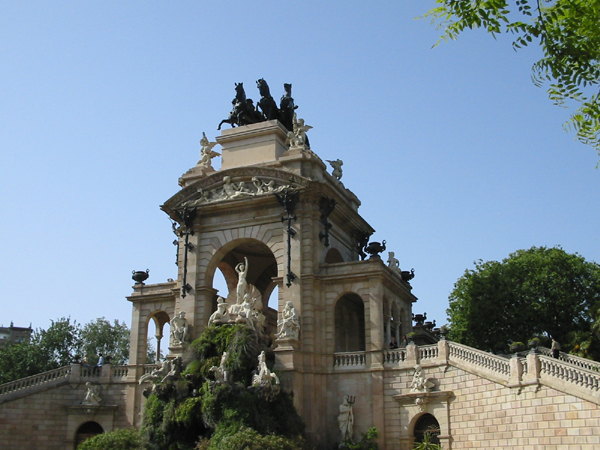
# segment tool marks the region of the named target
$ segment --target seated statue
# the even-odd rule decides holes
[[[276,336],[279,339],[299,339],[300,323],[298,314],[291,301],[288,301],[282,313],[281,319],[278,320],[279,331]]]
[[[172,319],[170,323],[171,331],[171,338],[172,342],[176,345],[182,345],[189,340],[189,327],[184,311],[180,311],[177,316]]]

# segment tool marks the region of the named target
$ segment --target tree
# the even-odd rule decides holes
[[[76,361],[81,350],[80,326],[74,321],[72,323],[70,318],[63,318],[51,322],[51,326],[47,330],[37,329],[32,333],[31,341],[14,344],[10,343],[0,351],[0,384],[58,368],[65,365],[71,364]]]
[[[532,247],[528,250],[520,250],[511,254],[501,262],[493,261],[484,262],[479,260],[472,271],[467,269],[462,277],[458,279],[449,298],[448,316],[451,326],[450,339],[488,351],[506,350],[511,342],[519,341],[526,342],[534,336],[551,336],[558,340],[566,351],[579,346],[583,338],[598,334],[598,311],[600,304],[600,265],[587,261],[579,254],[568,254],[561,248]],[[600,356],[589,354],[584,356]]]
[[[130,332],[126,324],[114,319],[113,325],[103,317],[101,317],[85,325],[81,332],[81,336],[83,343],[83,355],[87,356],[90,363],[94,365],[97,361],[97,354],[102,353],[105,357],[109,357],[111,364],[121,365],[127,363],[129,355],[129,344]]]
[[[532,70],[532,79],[538,87],[548,82],[548,96],[555,104],[561,106],[578,105],[565,126],[566,129],[575,131],[580,142],[593,146],[600,155],[600,99],[599,95],[600,77],[600,0],[510,0],[435,0],[438,5],[424,16],[431,17],[444,32],[441,39],[456,39],[465,29],[482,28],[492,35],[509,32],[514,34],[513,48],[518,49],[535,42],[540,44],[544,57],[534,64]]]
[[[0,384],[8,382],[58,368],[70,364],[79,363],[83,355],[88,355],[90,364],[94,365],[97,361],[97,354],[101,353],[114,364],[126,364],[129,353],[129,329],[124,323],[114,320],[113,325],[103,317],[95,320],[82,327],[75,321],[64,317],[51,323],[48,329],[36,329],[33,333],[29,342],[17,343],[10,343],[0,350]],[[149,353],[153,348],[149,347]]]

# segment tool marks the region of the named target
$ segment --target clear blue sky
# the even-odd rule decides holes
[[[170,222],[158,206],[178,190],[177,178],[197,162],[202,131],[213,141],[218,123],[228,115],[235,82],[244,82],[250,98],[258,99],[254,81],[265,77],[276,99],[282,94],[282,83],[291,81],[299,115],[315,128],[309,133],[312,148],[323,159],[343,159],[343,183],[362,200],[361,214],[376,230],[373,240],[385,239],[405,270],[414,268],[413,292],[419,299],[413,310],[445,323],[447,299],[455,281],[478,259],[501,259],[519,248],[559,245],[590,260],[600,261],[600,247],[597,235],[600,173],[596,168],[597,154],[560,128],[569,112],[554,106],[530,80],[530,67],[539,55],[535,48],[514,53],[507,38],[496,40],[482,32],[470,32],[457,41],[431,49],[440,33],[426,20],[414,20],[433,5],[433,1],[331,2],[219,2],[165,1],[44,2],[3,2],[0,7],[0,270],[2,310],[0,324],[48,328],[50,320],[69,315],[82,324],[101,316],[131,322],[131,307],[124,297],[132,292],[131,270],[151,269],[148,282],[157,283],[176,276]]]

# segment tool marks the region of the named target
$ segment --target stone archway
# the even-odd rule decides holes
[[[248,263],[248,270],[245,282],[256,287],[261,295],[261,309],[266,318],[267,334],[276,333],[278,310],[268,306],[270,295],[276,290],[278,274],[278,261],[270,248],[263,242],[253,238],[236,239],[222,247],[215,255],[208,266],[206,281],[213,283],[216,270],[220,271],[226,283],[228,292],[221,295],[230,305],[237,302],[236,288],[238,281],[238,273],[235,268],[247,259]],[[216,295],[212,310],[216,311]]]
[[[425,412],[416,422],[414,428],[414,442],[417,443],[423,442],[426,434],[429,434],[431,437],[431,443],[440,444],[439,436],[441,433],[440,429],[440,425],[436,418],[431,414]]]
[[[77,449],[78,446],[86,440],[96,435],[104,433],[104,430],[101,425],[93,421],[82,423],[77,430],[75,437],[75,444],[74,449]]]

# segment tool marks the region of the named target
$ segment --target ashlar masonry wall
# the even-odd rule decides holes
[[[429,366],[423,365],[423,375],[435,383],[434,392],[449,392],[449,399],[431,399],[422,410],[413,402],[400,402],[396,396],[409,393],[414,369],[385,371],[385,409],[386,449],[411,449],[414,426],[419,417],[426,413],[434,415],[440,424],[444,449],[461,449],[482,448],[536,450],[590,450],[600,448],[600,409],[598,405],[539,384],[517,387],[508,387],[484,377],[450,365]]]
[[[0,409],[0,449],[5,450],[74,450],[77,430],[82,424],[92,421],[98,423],[106,431],[130,427],[125,410],[126,383],[111,381],[109,376],[88,378],[78,377],[76,374],[57,384],[49,383],[45,386],[27,388],[3,398]],[[100,385],[101,406],[91,406],[81,405],[87,391],[86,380]],[[106,372],[110,372],[110,366],[105,366]]]

